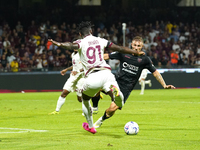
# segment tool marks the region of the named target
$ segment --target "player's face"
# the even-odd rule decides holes
[[[132,41],[131,46],[132,44],[132,49],[137,51],[141,51],[141,50],[143,46],[143,42],[139,41],[134,41],[136,40]]]

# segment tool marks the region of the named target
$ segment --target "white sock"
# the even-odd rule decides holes
[[[60,96],[57,102],[56,111],[58,111],[59,113],[60,109],[65,102],[65,98],[64,98]]]
[[[84,100],[82,100],[82,110],[89,125],[89,128],[92,128],[93,126],[93,119],[92,112],[92,108],[90,104],[90,101]]]
[[[150,82],[150,80],[145,81],[145,84],[149,84]]]
[[[141,93],[144,93],[145,85],[145,81],[143,79],[141,82]]]

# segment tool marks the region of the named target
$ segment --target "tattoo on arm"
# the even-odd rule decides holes
[[[61,47],[68,49],[70,49],[71,51],[72,47],[72,43],[68,42],[64,42],[66,43],[61,43]]]
[[[160,73],[157,71],[156,70],[153,74],[154,76],[160,84],[164,87],[166,86],[166,84]]]

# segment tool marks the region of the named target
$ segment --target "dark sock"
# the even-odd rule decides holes
[[[103,120],[107,120],[105,119],[111,118],[106,116],[106,110],[103,116],[102,119]]]
[[[96,97],[92,97],[93,108],[94,107],[98,107],[98,103],[100,99],[100,95]]]

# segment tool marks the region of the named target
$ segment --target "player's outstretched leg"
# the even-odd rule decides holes
[[[141,90],[140,95],[143,95],[144,93],[145,85],[145,81],[143,80],[140,81],[141,86]]]
[[[123,102],[123,95],[118,87],[114,85],[110,85],[112,86],[110,88],[112,92],[114,97],[114,101],[117,106],[122,107],[123,107],[124,103]]]
[[[152,85],[151,80],[147,80],[146,82],[145,80],[145,84],[148,84],[150,88]]]
[[[119,89],[120,88],[115,87],[117,86],[112,85],[111,87],[111,91],[110,92],[112,93],[108,94],[111,96],[112,99],[114,97],[114,99],[109,108],[105,111],[104,115],[97,120],[94,124],[95,129],[96,128],[99,128],[105,120],[113,116],[115,112],[118,108],[122,108],[124,104],[123,98],[124,99],[123,95]],[[113,97],[112,96],[113,94]]]
[[[94,97],[92,97],[92,101],[93,107],[92,108],[93,114],[97,114],[98,112],[98,105],[100,98],[100,94],[99,94]]]
[[[71,92],[65,89],[63,89],[63,91],[61,95],[62,96],[59,96],[56,107],[56,110],[48,114],[51,115],[59,114],[59,112],[62,106],[65,102],[66,96]]]
[[[59,112],[62,106],[65,102],[65,97],[64,99],[61,95],[58,99],[57,103],[56,110],[48,114],[51,115],[59,114]]]

